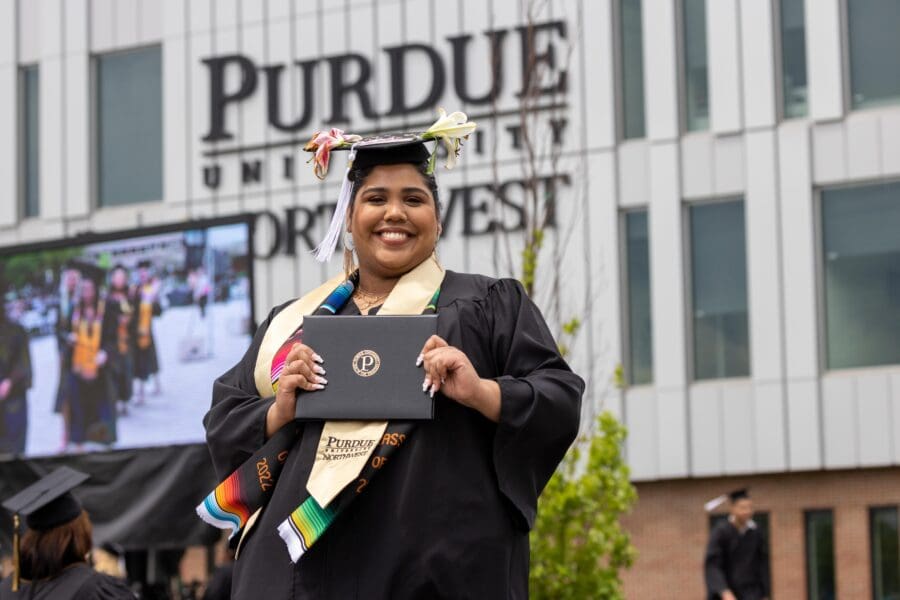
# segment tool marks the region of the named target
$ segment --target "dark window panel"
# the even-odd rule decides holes
[[[652,331],[649,256],[648,221],[647,210],[629,212],[625,214],[628,319],[629,359],[627,367],[630,384],[635,385],[653,383]]]
[[[162,80],[161,47],[155,46],[147,48],[98,56],[96,64],[97,84],[97,182],[98,202],[100,206],[111,206],[161,200],[163,192],[162,147]]]
[[[750,363],[745,234],[743,200],[693,205],[689,210],[690,226],[693,326],[694,376],[697,380],[746,376],[750,374]]]
[[[900,182],[827,190],[822,192],[822,212],[826,353],[827,367],[833,369],[863,367],[900,363],[900,270]]]

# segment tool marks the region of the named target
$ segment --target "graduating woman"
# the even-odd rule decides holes
[[[346,248],[355,248],[358,270],[348,249],[344,251],[347,272],[300,299],[274,308],[259,328],[244,359],[214,382],[212,407],[204,419],[209,447],[218,474],[229,477],[197,509],[208,522],[235,530],[240,543],[233,581],[233,598],[526,598],[529,562],[528,531],[534,521],[538,496],[577,434],[583,382],[564,362],[540,313],[517,281],[444,271],[434,254],[441,227],[439,196],[432,170],[434,159],[422,141],[436,136],[441,122],[423,135],[369,142],[336,130],[315,137],[308,149],[317,149],[317,171],[324,175],[330,149],[352,146],[351,161],[330,231],[317,256],[327,259],[342,231]],[[303,314],[414,314],[437,313],[437,333],[421,348],[410,348],[410,361],[422,366],[423,389],[435,400],[433,420],[410,422],[295,422],[295,405],[327,385],[327,364],[301,340]],[[343,435],[370,449],[355,468],[337,473],[317,457],[328,442]],[[466,135],[474,128],[461,113],[454,113],[451,133]],[[454,160],[459,138],[446,135]]]
[[[100,287],[106,272],[97,267],[85,263],[82,267],[82,279],[80,284],[78,301],[72,314],[72,366],[68,378],[69,443],[79,448],[87,442],[109,445],[117,440],[115,402],[108,359],[115,350],[116,342],[117,323],[114,311],[106,311],[106,300],[102,297]]]

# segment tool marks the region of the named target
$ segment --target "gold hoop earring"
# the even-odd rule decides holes
[[[344,251],[343,263],[345,276],[348,280],[356,269],[356,266],[353,254],[354,253],[346,249]]]

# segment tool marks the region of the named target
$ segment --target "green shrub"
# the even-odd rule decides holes
[[[530,596],[533,600],[555,600],[618,599],[623,597],[620,572],[632,565],[636,555],[629,536],[621,527],[619,519],[635,502],[637,494],[629,479],[629,470],[623,459],[622,450],[627,431],[610,412],[604,411],[597,419],[597,432],[579,439],[569,452],[540,497],[537,520],[530,536],[531,545]]]

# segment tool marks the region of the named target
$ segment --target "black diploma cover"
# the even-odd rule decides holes
[[[436,332],[437,315],[391,316],[343,316],[311,315],[304,318],[302,341],[322,357],[328,383],[323,390],[298,393],[295,417],[302,420],[427,420],[433,419],[433,401],[422,389],[425,372],[414,364],[427,339]]]

